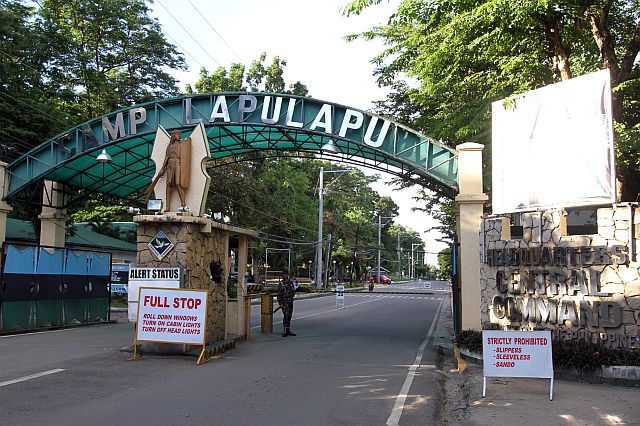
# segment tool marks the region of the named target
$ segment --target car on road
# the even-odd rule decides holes
[[[384,274],[380,274],[380,278],[379,283],[384,284],[391,284],[392,282],[392,280],[385,275]],[[375,278],[377,278],[377,274],[373,273],[375,274],[371,274],[370,279],[370,281],[376,282],[377,284],[378,280]]]

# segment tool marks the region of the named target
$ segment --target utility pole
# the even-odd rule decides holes
[[[379,214],[378,219],[378,234],[377,255],[377,268],[376,281],[379,286],[380,283],[380,279],[381,257],[381,226],[382,228],[381,221],[382,218]]]
[[[329,279],[328,278],[330,261],[331,253],[332,235],[330,232],[328,235],[326,253],[325,261],[326,259],[325,268],[324,284],[327,289],[329,287],[328,283]]]
[[[400,233],[398,233],[397,238],[397,253],[398,275],[398,276],[402,275],[400,274],[401,268],[401,261],[400,256],[401,258],[400,251]]]
[[[381,236],[382,220],[383,218],[380,214],[378,217],[378,236],[377,259],[377,267],[376,282],[379,286],[380,282],[381,260]],[[393,217],[384,217],[384,219],[393,219]]]
[[[323,270],[322,249],[322,245],[323,237],[322,239],[323,227],[323,209],[324,181],[323,177],[324,173],[342,173],[351,171],[346,169],[324,171],[324,167],[320,167],[319,174],[319,200],[318,223],[318,230],[316,252],[316,287],[319,289],[323,288]],[[333,150],[326,147],[327,143],[322,149]]]
[[[415,274],[415,270],[414,253],[414,247],[424,246],[423,245],[422,243],[418,243],[416,244],[412,243],[411,248],[411,261],[410,278],[414,278]]]
[[[319,289],[323,287],[322,274],[323,263],[322,258],[322,237],[323,229],[322,231],[323,223],[323,193],[324,189],[323,176],[323,167],[320,167],[319,178],[319,204],[318,227],[318,231],[316,251],[316,287]]]

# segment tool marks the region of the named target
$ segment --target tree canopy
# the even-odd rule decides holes
[[[377,74],[379,83],[390,86],[393,90],[386,102],[378,105],[382,113],[401,112],[398,119],[452,145],[471,140],[490,145],[490,106],[493,101],[606,67],[611,71],[613,94],[613,111],[617,141],[617,172],[622,184],[623,200],[635,200],[640,190],[638,171],[640,160],[638,92],[640,87],[637,56],[640,49],[640,3],[617,0],[490,0],[480,1],[458,0],[404,0],[386,24],[348,38],[382,39],[387,47],[372,60],[378,65]],[[345,15],[359,14],[367,7],[378,4],[381,0],[354,0],[345,9]],[[407,76],[418,84],[408,85],[401,83]]]
[[[143,0],[47,0],[34,4],[16,0],[0,0],[0,131],[0,136],[3,141],[0,160],[8,162],[59,132],[77,123],[129,105],[178,94],[177,81],[170,74],[170,69],[185,69],[183,57],[166,39],[158,22],[149,16],[149,9]]]
[[[232,63],[228,70],[223,66],[210,73],[206,68],[201,68],[199,80],[195,84],[196,93],[247,91],[260,91],[290,94],[301,96],[308,96],[308,87],[298,80],[287,89],[284,77],[284,69],[288,62],[275,55],[270,65],[264,65],[268,55],[263,52],[258,59],[253,60],[247,72],[245,66],[239,63]],[[186,93],[193,93],[194,91],[190,84],[186,86]]]

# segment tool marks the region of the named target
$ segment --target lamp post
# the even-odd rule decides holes
[[[310,260],[308,261],[309,265],[308,270],[308,274],[309,282],[311,282],[311,272],[312,264],[312,260]]]
[[[380,282],[381,257],[381,229],[383,225],[382,222],[382,219],[393,219],[393,217],[383,217],[379,215],[378,218],[378,236],[377,259],[377,267],[376,282],[379,286]],[[387,222],[384,225],[385,225],[389,222]]]
[[[349,172],[345,169],[339,170],[330,170],[324,171],[324,167],[320,167],[319,174],[319,199],[318,222],[318,230],[316,246],[316,269],[315,273],[316,279],[316,285],[318,289],[323,288],[322,269],[323,262],[322,261],[322,245],[323,237],[322,239],[323,227],[323,211],[324,179],[323,174],[326,173]],[[324,147],[323,145],[323,149],[332,150]]]
[[[410,278],[414,278],[415,272],[414,252],[414,247],[424,246],[423,245],[422,243],[415,243],[417,244],[412,243],[411,248],[411,263]]]

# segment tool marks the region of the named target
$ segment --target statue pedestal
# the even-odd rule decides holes
[[[188,216],[170,213],[161,215],[136,215],[133,220],[138,223],[137,238],[137,267],[181,267],[184,273],[183,288],[192,289],[203,289],[208,291],[207,306],[206,343],[210,344],[223,340],[227,337],[226,322],[227,284],[231,266],[229,240],[233,235],[245,238],[255,236],[255,232],[212,221],[201,217]],[[163,232],[175,246],[159,261],[148,245],[159,232]],[[154,352],[172,352],[170,348],[154,350]],[[212,277],[212,268],[218,272]],[[150,350],[145,342],[145,350]]]

